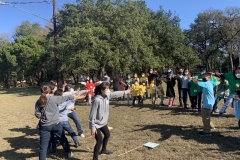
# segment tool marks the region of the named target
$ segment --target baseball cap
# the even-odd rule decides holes
[[[68,91],[68,89],[76,87],[74,86],[76,85],[68,84],[65,86],[65,91]]]

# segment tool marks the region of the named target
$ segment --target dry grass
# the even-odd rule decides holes
[[[186,160],[191,159],[198,160],[202,159],[207,160],[217,160],[222,159],[227,160],[240,159],[240,154],[239,150],[240,142],[238,138],[239,134],[239,130],[237,124],[237,120],[232,116],[221,118],[213,116],[212,121],[216,126],[212,137],[200,137],[197,132],[202,130],[201,118],[198,112],[190,110],[184,110],[176,106],[172,108],[162,107],[151,108],[150,101],[145,101],[145,108],[125,106],[126,102],[118,102],[112,101],[110,109],[109,126],[114,127],[111,131],[111,136],[108,147],[110,150],[115,151],[113,155],[100,157],[99,160],[166,160]],[[35,128],[38,121],[34,116],[34,104],[38,97],[38,89],[34,88],[23,88],[21,89],[0,90],[0,114],[1,120],[0,124],[1,128],[0,137],[0,159],[16,160],[27,159],[38,159],[38,155],[39,139],[38,132]],[[71,146],[74,153],[74,159],[91,160],[93,148],[96,140],[90,137],[90,132],[88,128],[88,117],[91,106],[86,106],[80,103],[76,107],[76,111],[80,120],[86,136],[84,139],[79,137],[82,146],[77,149]],[[121,156],[117,156],[140,146],[149,141],[159,143],[161,145],[152,150],[142,147]],[[65,159],[65,154],[59,145],[56,154],[48,154],[48,159]],[[73,145],[72,139],[68,136],[71,145]],[[76,130],[71,120],[72,127]],[[178,99],[174,102],[178,105]],[[227,113],[231,112],[229,107]]]

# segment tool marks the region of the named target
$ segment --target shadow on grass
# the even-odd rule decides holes
[[[5,140],[10,144],[11,148],[11,149],[0,152],[0,159],[2,158],[8,160],[18,160],[36,157],[38,157],[39,145],[39,132],[37,129],[33,129],[28,126],[24,127],[26,128],[18,128],[8,129],[12,132],[20,132],[25,134],[22,136],[15,137],[11,137],[3,138]],[[59,159],[58,157],[66,158],[66,155],[63,150],[62,147],[59,148],[55,154],[48,153],[47,157],[50,159]],[[88,152],[87,150],[83,150],[79,149],[81,150],[74,150],[77,152]],[[72,158],[70,159],[77,160],[81,160],[78,158]],[[35,136],[38,136],[38,138],[35,138]]]
[[[18,88],[2,89],[0,91],[0,95],[3,94],[13,94],[19,96],[19,97],[26,96],[40,95],[40,91],[39,87],[26,87],[24,88]]]
[[[135,125],[140,128],[134,131],[139,131],[150,130],[154,132],[160,133],[161,137],[160,135],[159,141],[164,141],[168,139],[173,135],[181,137],[182,139],[189,140],[194,140],[200,143],[207,144],[215,144],[219,147],[218,151],[225,152],[235,152],[240,155],[239,147],[240,143],[240,141],[238,138],[230,136],[225,136],[220,133],[222,132],[212,132],[213,136],[209,137],[203,137],[199,136],[198,131],[202,129],[203,128],[198,128],[191,126],[174,126],[163,124],[156,124],[152,125],[148,125],[144,126],[140,125]]]

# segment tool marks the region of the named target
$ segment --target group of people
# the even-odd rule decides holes
[[[112,152],[107,149],[107,145],[110,134],[107,124],[108,120],[109,112],[109,100],[112,98],[116,98],[121,97],[131,92],[130,90],[114,92],[110,92],[108,83],[100,81],[91,86],[89,90],[81,90],[74,91],[73,88],[75,86],[68,84],[64,84],[62,89],[58,89],[56,81],[49,82],[44,82],[40,84],[41,94],[35,105],[35,115],[39,120],[38,126],[40,138],[39,160],[46,160],[48,147],[51,146],[51,152],[56,152],[56,144],[58,140],[62,146],[68,158],[72,158],[73,156],[69,143],[65,135],[65,131],[67,131],[75,143],[75,147],[78,147],[80,144],[78,140],[77,136],[73,130],[68,120],[68,117],[73,119],[76,124],[77,128],[80,126],[80,132],[78,129],[78,135],[84,138],[85,137],[81,128],[79,119],[77,124],[75,121],[77,118],[74,111],[74,104],[76,100],[84,99],[86,95],[93,94],[90,92],[94,92],[94,99],[91,101],[92,105],[88,121],[92,136],[96,138],[96,144],[94,148],[93,160],[98,160],[98,155],[101,154],[101,155],[112,154]],[[102,138],[101,131],[104,135],[104,138]],[[88,86],[85,81],[86,89]],[[101,145],[102,147],[100,152]]]
[[[132,98],[132,105],[136,105],[136,100],[138,100],[138,105],[143,106],[143,100],[148,98],[149,94],[152,101],[152,106],[156,107],[155,103],[158,96],[161,100],[159,105],[164,106],[163,102],[165,93],[161,83],[163,82],[167,83],[166,94],[169,100],[168,107],[173,107],[175,96],[175,92],[174,88],[177,82],[177,86],[179,97],[179,105],[186,109],[188,96],[190,97],[191,107],[195,110],[201,111],[203,126],[203,132],[198,133],[202,136],[211,136],[211,129],[214,125],[210,122],[211,113],[218,111],[217,106],[218,102],[223,98],[225,103],[219,112],[219,116],[223,115],[227,107],[232,104],[235,109],[239,127],[240,127],[240,71],[240,67],[236,67],[233,72],[225,73],[220,73],[206,72],[204,69],[201,74],[194,76],[190,74],[189,70],[180,68],[176,75],[171,68],[165,72],[163,70],[161,78],[156,69],[150,69],[148,74],[142,73],[140,79],[135,72],[133,79],[129,74],[126,78],[115,76],[112,81],[111,81],[107,74],[105,74],[103,80],[95,83],[88,76],[85,82],[79,82],[86,86],[86,90],[77,91],[73,91],[71,85],[67,85],[60,89],[56,88],[57,84],[52,82],[49,83],[45,82],[41,84],[40,88],[42,93],[35,105],[35,116],[40,119],[38,126],[40,137],[39,160],[45,160],[49,143],[55,144],[57,139],[58,139],[67,155],[69,157],[73,156],[67,139],[64,134],[64,130],[68,131],[75,143],[76,147],[80,145],[76,139],[76,135],[72,129],[68,121],[68,117],[69,110],[74,111],[74,101],[88,97],[88,103],[91,104],[91,110],[89,116],[89,127],[91,131],[91,135],[96,139],[93,155],[93,160],[97,160],[99,153],[103,155],[113,153],[107,149],[107,145],[110,135],[110,133],[107,125],[109,114],[109,100],[112,98],[127,97],[127,103],[130,104],[130,98]],[[109,88],[112,83],[115,92],[111,92]],[[124,88],[119,87],[116,85],[123,85]],[[79,135],[83,135],[84,134],[80,131]],[[103,139],[101,132],[104,136]],[[218,81],[216,77],[220,79]]]

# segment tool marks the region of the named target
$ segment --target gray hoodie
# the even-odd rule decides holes
[[[66,96],[48,96],[47,98],[47,102],[45,107],[40,107],[40,105],[38,101],[36,102],[35,107],[35,116],[40,119],[40,125],[45,126],[49,126],[53,124],[59,123],[59,110],[58,105],[66,101],[70,100],[74,100],[74,96],[70,95]]]
[[[106,93],[108,95],[105,98],[100,95],[97,95],[94,97],[91,109],[89,117],[89,127],[91,130],[95,130],[104,126],[107,125],[108,121],[109,113],[109,100],[112,98],[117,98],[123,96],[123,95],[128,93],[128,91],[122,91],[110,92],[110,91]]]

